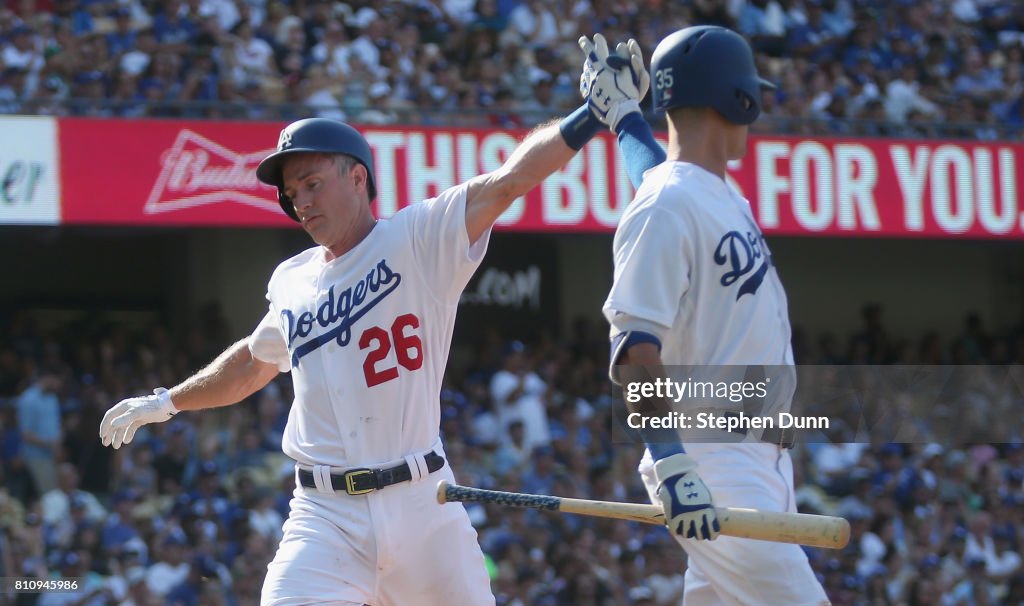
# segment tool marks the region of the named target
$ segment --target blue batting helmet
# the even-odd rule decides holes
[[[356,129],[340,121],[320,118],[310,118],[296,121],[290,124],[281,131],[276,151],[265,158],[257,167],[256,174],[260,181],[278,188],[278,198],[282,208],[293,220],[299,220],[291,200],[284,193],[282,168],[284,160],[291,154],[302,153],[311,153],[344,154],[350,156],[365,167],[368,173],[367,187],[370,201],[376,198],[372,150],[366,140]]]
[[[677,31],[661,41],[652,55],[651,66],[653,85],[653,102],[656,109],[667,110],[679,107],[711,107],[733,124],[748,125],[755,121],[760,113],[762,88],[775,89],[774,85],[759,77],[750,46],[740,35],[726,28],[717,26],[694,26]]]

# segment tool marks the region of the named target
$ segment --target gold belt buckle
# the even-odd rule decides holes
[[[358,469],[347,471],[344,475],[347,495],[358,495],[373,492],[377,488],[372,488],[357,490],[355,487],[355,478],[365,475],[373,475],[373,471],[369,469]]]

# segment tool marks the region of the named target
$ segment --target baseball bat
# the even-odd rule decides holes
[[[722,534],[735,537],[796,544],[840,550],[849,542],[850,528],[848,521],[839,517],[797,513],[763,511],[745,508],[720,507],[716,510]],[[437,499],[439,503],[454,502],[480,502],[515,507],[522,507],[662,525],[666,522],[661,507],[651,504],[624,503],[488,490],[451,484],[442,479],[437,486]]]

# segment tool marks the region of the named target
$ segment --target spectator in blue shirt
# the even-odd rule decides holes
[[[57,395],[62,388],[62,378],[55,372],[44,370],[36,381],[29,386],[17,399],[18,424],[22,440],[22,455],[39,492],[44,493],[56,487],[56,456],[62,438],[61,433],[60,402]]]
[[[113,555],[120,554],[129,541],[139,536],[132,519],[132,510],[139,500],[139,496],[134,490],[128,489],[117,493],[113,498],[114,511],[107,518],[102,533],[102,543],[107,552]]]
[[[188,50],[190,45],[196,38],[198,31],[196,25],[186,16],[182,15],[188,13],[181,0],[170,0],[164,4],[164,10],[155,17],[153,27],[157,39],[161,44],[162,50],[178,53],[182,53]]]
[[[538,446],[533,449],[531,463],[526,471],[521,475],[521,491],[533,494],[551,494],[556,474],[556,463],[551,446]]]
[[[883,51],[877,41],[877,36],[871,27],[861,27],[853,33],[853,39],[847,46],[843,54],[843,62],[845,67],[852,71],[856,69],[858,64],[863,61],[867,61],[877,68],[883,66],[886,62]]]
[[[954,83],[955,92],[963,96],[987,101],[997,96],[998,91],[1002,89],[1003,83],[1000,74],[986,65],[985,57],[979,49],[975,48],[967,52],[962,73],[956,79]]]
[[[787,43],[791,52],[806,57],[815,63],[820,63],[834,56],[837,46],[837,36],[827,25],[824,20],[824,9],[819,0],[812,0],[808,5],[807,22],[795,26],[790,30]]]
[[[17,409],[13,402],[9,405],[0,405],[0,470],[2,470],[2,486],[13,498],[23,502],[30,502],[38,498],[39,494],[36,488],[31,474],[27,468],[22,453],[22,440],[17,419]]]
[[[211,606],[218,604],[225,604],[224,588],[219,579],[219,567],[216,561],[208,556],[196,556],[191,563],[188,575],[184,581],[172,589],[166,596],[166,602],[168,606],[196,606],[200,604]]]
[[[0,463],[5,469],[10,466],[14,459],[21,456],[22,437],[21,437],[17,419],[17,409],[13,406],[8,406],[5,404],[0,404]]]
[[[136,45],[136,32],[133,26],[131,18],[131,9],[127,7],[120,7],[115,13],[116,30],[106,35],[108,51],[111,56],[117,57],[124,53],[135,49]]]
[[[72,32],[77,36],[82,36],[92,33],[95,28],[93,16],[88,9],[88,5],[82,4],[75,9],[71,16],[71,22]]]

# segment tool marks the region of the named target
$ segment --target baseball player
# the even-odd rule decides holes
[[[604,125],[589,104],[562,121],[533,131],[501,168],[440,193],[437,197],[404,208],[387,220],[376,220],[369,207],[376,194],[372,150],[359,132],[342,122],[305,118],[283,129],[276,150],[257,167],[257,178],[278,188],[281,208],[308,233],[316,245],[278,265],[266,290],[270,309],[251,335],[229,348],[204,369],[170,390],[158,388],[152,395],[124,400],[108,410],[99,428],[103,444],[116,448],[131,442],[139,426],[167,420],[179,412],[235,404],[263,387],[280,372],[291,371],[295,396],[283,438],[283,452],[296,461],[296,487],[283,537],[263,584],[262,605],[494,605],[484,559],[466,511],[461,505],[438,505],[434,491],[439,480],[455,481],[439,438],[439,396],[460,294],[483,257],[493,223],[509,205],[563,165]],[[632,63],[600,78],[631,77]]]
[[[667,159],[640,116],[629,114],[615,127],[631,178],[639,191],[623,215],[614,238],[614,281],[602,311],[611,325],[613,380],[647,376],[664,376],[664,366],[793,365],[787,301],[769,250],[746,201],[725,179],[727,162],[745,156],[749,126],[760,115],[761,89],[774,87],[757,74],[751,49],[741,36],[723,27],[697,26],[672,33],[659,44],[652,57],[653,106],[667,112],[669,138]],[[668,526],[689,556],[684,602],[688,606],[725,605],[825,605],[830,604],[800,546],[720,536],[714,506],[750,507],[764,510],[795,511],[792,463],[787,446],[775,435],[741,436],[742,442],[680,442],[680,435],[645,431],[647,449],[639,468],[652,502],[663,505]],[[635,412],[668,412],[665,402],[652,398],[632,406]],[[581,39],[581,46],[601,56],[603,45]]]

